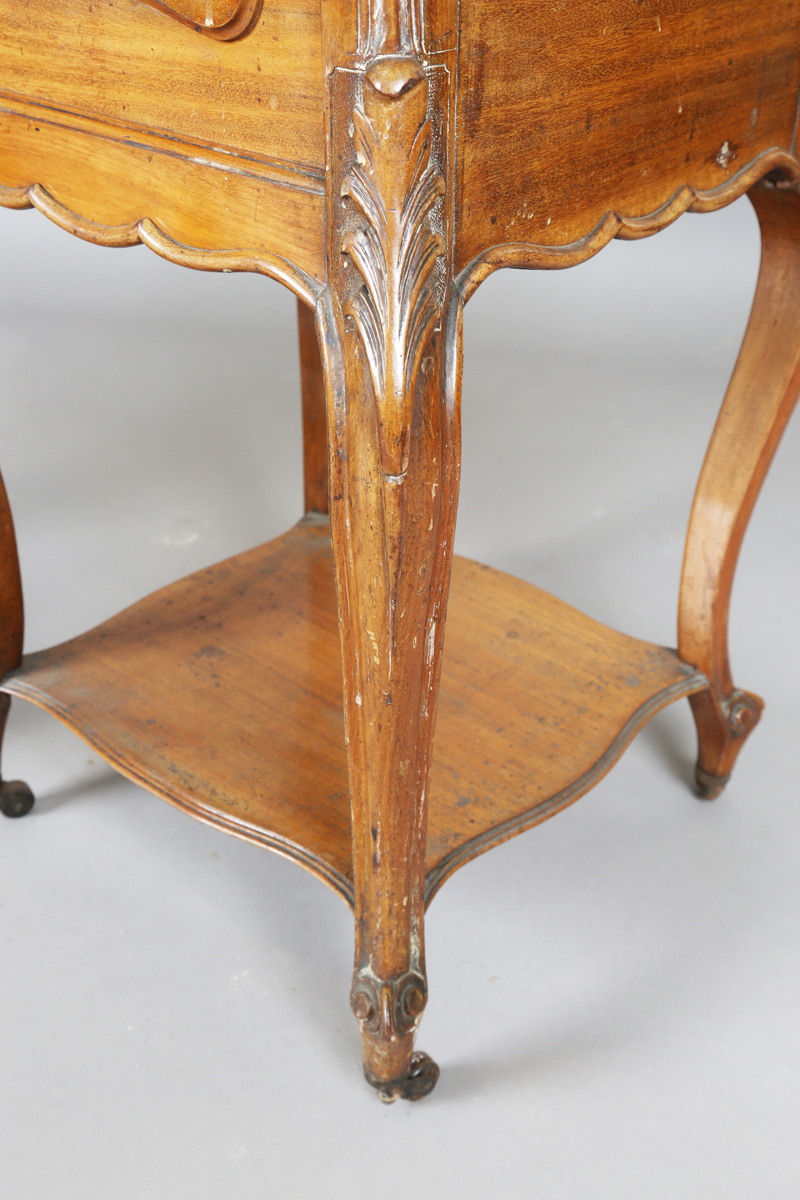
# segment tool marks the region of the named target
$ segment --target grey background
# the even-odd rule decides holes
[[[703,805],[690,792],[695,733],[685,701],[653,720],[605,782],[571,809],[459,871],[433,903],[427,923],[430,1000],[418,1042],[443,1068],[438,1089],[424,1104],[382,1107],[360,1077],[358,1034],[348,1008],[353,922],[341,900],[295,866],[201,825],[118,777],[54,719],[15,701],[7,737],[3,774],[28,779],[39,799],[29,819],[0,824],[0,1191],[16,1200],[247,1200],[275,1195],[337,1199],[355,1195],[574,1198],[797,1198],[800,1181],[800,928],[799,740],[800,421],[790,426],[744,543],[732,613],[732,658],[737,682],[765,696],[768,709],[721,801]],[[70,238],[35,212],[1,212],[0,457],[17,524],[27,608],[28,650],[76,634],[161,584],[281,532],[301,514],[300,424],[293,297],[262,278],[183,272],[143,250],[110,253]],[[747,317],[758,265],[758,226],[746,200],[715,216],[687,217],[650,242],[613,244],[594,261],[566,273],[496,273],[468,306],[465,325],[464,472],[456,550],[534,581],[616,628],[672,645],[682,547],[694,484]]]

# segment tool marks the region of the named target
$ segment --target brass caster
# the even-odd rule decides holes
[[[697,788],[699,797],[705,800],[712,800],[717,798],[721,794],[729,780],[730,775],[716,776],[704,771],[698,766],[695,773]]]
[[[3,781],[0,785],[0,810],[4,816],[11,818],[17,818],[25,816],[32,808],[34,804],[34,796],[28,785],[21,781]]]
[[[369,1080],[377,1089],[379,1098],[385,1103],[392,1103],[398,1099],[417,1101],[430,1094],[438,1081],[440,1070],[437,1064],[425,1052],[414,1052],[411,1057],[407,1071],[399,1079],[386,1083],[379,1083]]]

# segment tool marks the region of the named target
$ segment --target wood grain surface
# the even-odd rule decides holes
[[[493,245],[523,243],[552,247],[581,241],[611,213],[637,219],[655,213],[685,186],[705,192],[723,186],[760,154],[772,148],[793,149],[797,94],[800,83],[800,6],[793,0],[765,4],[748,0],[591,0],[580,3],[540,3],[529,0],[483,0],[460,5],[457,272]]]
[[[251,162],[237,165],[228,158],[208,152],[179,154],[162,138],[137,138],[135,143],[119,130],[110,130],[94,121],[62,119],[29,106],[0,100],[0,206],[25,207],[32,204],[69,232],[102,245],[123,246],[146,240],[161,255],[200,269],[260,271],[279,280],[313,304],[324,272],[322,240],[324,200],[319,186],[307,175],[288,184],[272,170]],[[141,237],[136,226],[157,231],[151,237]]]
[[[415,9],[375,11],[363,34],[362,52],[373,59],[362,73],[331,63],[329,106],[331,158],[328,186],[328,287],[318,303],[318,330],[324,355],[330,453],[330,515],[337,587],[352,822],[356,944],[351,1006],[361,1028],[365,1076],[383,1099],[418,1098],[434,1087],[439,1069],[428,1056],[414,1060],[414,1036],[427,1000],[424,929],[426,828],[431,790],[429,782],[460,472],[461,299],[450,286],[453,143],[449,133],[455,80],[443,63],[425,65],[413,52],[420,38]],[[326,36],[337,17],[348,18],[346,3],[328,6]]]
[[[78,113],[150,132],[163,131],[178,139],[319,168],[324,168],[323,95],[319,0],[264,0],[259,20],[248,37],[232,42],[208,40],[137,0],[0,0],[0,88],[6,94],[37,101],[64,112]]]
[[[438,64],[461,84],[432,96],[432,112],[440,108],[451,144],[453,269],[466,300],[485,277],[500,266],[567,267],[593,255],[613,237],[649,237],[685,211],[721,208],[775,168],[794,179],[800,172],[794,149],[800,7],[795,0],[764,6],[745,0],[650,0],[553,6],[533,0],[456,4],[442,0],[409,8],[411,47],[429,66]],[[267,0],[246,38],[229,43],[210,41],[137,0],[121,5],[110,0],[44,0],[35,6],[0,0],[0,181],[15,189],[37,183],[80,220],[114,226],[148,218],[167,237],[189,248],[279,255],[314,281],[323,279],[326,75],[346,67],[359,73],[387,30],[378,4],[283,5]],[[234,12],[234,0],[221,0],[220,20]]]
[[[127,776],[213,824],[282,852],[326,879],[352,904],[352,846],[336,599],[328,524],[322,518],[311,518],[275,541],[170,585],[74,641],[25,657],[21,668],[3,678],[1,691],[29,699],[59,716]],[[427,899],[453,870],[489,847],[544,819],[581,795],[608,770],[640,726],[659,708],[706,685],[703,677],[681,665],[674,653],[612,631],[536,588],[486,567],[455,557],[438,720],[433,757],[426,859]]]

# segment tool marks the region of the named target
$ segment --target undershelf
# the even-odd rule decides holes
[[[30,700],[64,720],[124,775],[212,824],[288,855],[323,878],[352,903],[352,866],[348,780],[344,744],[340,652],[330,539],[327,525],[312,518],[271,542],[163,588],[77,639],[25,657],[20,668],[3,679],[0,690]],[[674,652],[612,631],[533,586],[458,556],[454,559],[429,797],[426,894],[429,899],[448,875],[470,858],[567,806],[596,783],[612,766],[640,727],[660,708],[707,685],[704,677],[679,661]]]

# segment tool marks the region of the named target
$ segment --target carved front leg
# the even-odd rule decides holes
[[[414,1034],[427,999],[423,932],[426,794],[438,688],[458,484],[459,443],[460,301],[449,295],[441,113],[429,114],[429,80],[415,59],[399,55],[378,59],[359,79],[354,71],[333,79],[334,128],[344,128],[331,237],[332,285],[317,310],[329,401],[331,523],[341,627],[346,729],[352,803],[357,951],[350,1003],[362,1031],[365,1074],[384,1099],[419,1098],[434,1087],[439,1070],[427,1056],[413,1055]],[[343,96],[355,97],[350,112],[336,106]]]
[[[759,219],[762,238],[762,259],[754,304],[743,343],[699,479],[688,531],[679,604],[679,652],[682,659],[700,669],[709,679],[709,688],[690,697],[698,732],[697,784],[702,796],[712,799],[723,790],[742,745],[760,718],[763,702],[759,697],[734,687],[728,656],[728,615],[733,577],[743,536],[763,481],[800,392],[800,195],[786,188],[762,183],[749,193]]]

